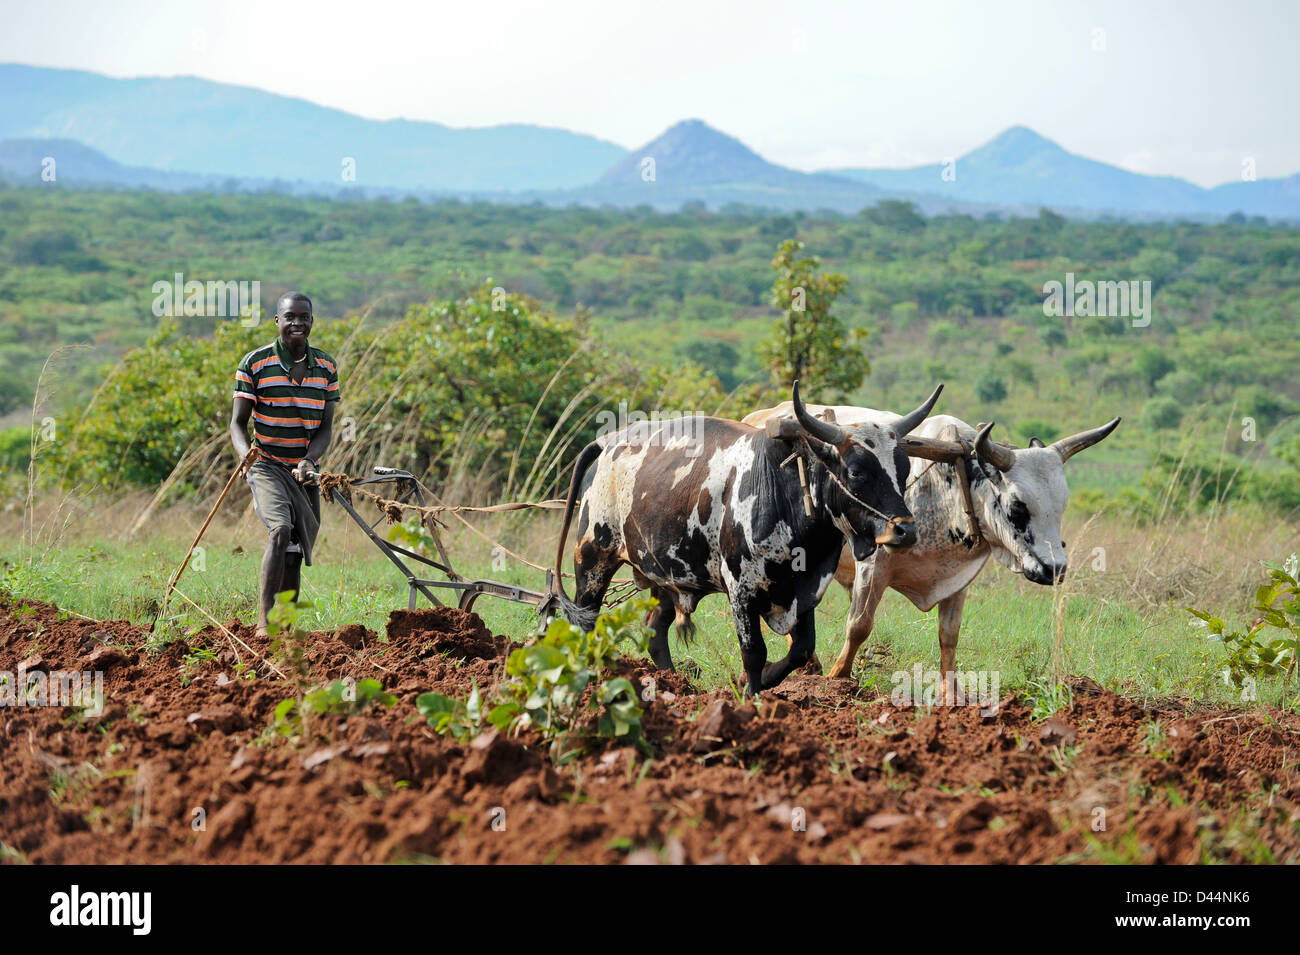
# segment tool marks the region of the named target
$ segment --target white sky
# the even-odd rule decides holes
[[[377,119],[402,117],[470,127],[516,122],[565,127],[636,148],[679,119],[698,117],[740,139],[772,161],[799,168],[911,165],[963,154],[1014,123],[1027,125],[1072,151],[1141,172],[1179,175],[1206,186],[1239,178],[1243,157],[1254,157],[1260,178],[1300,172],[1300,56],[1300,2],[1253,0],[1225,2],[907,2],[724,2],[668,0],[456,0],[448,2],[222,0],[157,2],[142,0],[0,0],[0,61],[91,70],[114,76],[190,75],[263,88]]]

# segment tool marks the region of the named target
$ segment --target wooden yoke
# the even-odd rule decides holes
[[[771,438],[783,440],[798,440],[804,433],[796,418],[789,416],[778,418],[768,418],[764,424],[766,434]],[[831,408],[826,408],[814,416],[830,423],[836,423],[836,416]]]
[[[962,498],[963,507],[967,517],[970,535],[974,546],[978,547],[983,541],[979,523],[975,513],[965,459],[974,451],[972,445],[961,438],[955,425],[950,424],[942,430],[940,439],[949,443],[956,443],[961,450],[961,454],[951,463],[956,474]]]

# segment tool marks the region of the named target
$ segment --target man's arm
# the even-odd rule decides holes
[[[248,434],[248,425],[254,406],[254,402],[248,398],[236,396],[234,399],[229,431],[232,444],[240,461],[248,454],[250,447],[250,442]]]

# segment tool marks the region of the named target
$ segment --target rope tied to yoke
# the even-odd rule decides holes
[[[969,440],[956,434],[954,440],[962,446],[962,455],[944,463],[953,467],[961,491],[963,507],[967,517],[973,542],[976,547],[983,541],[983,536],[974,507],[969,478],[964,464],[973,454],[975,448]],[[830,468],[825,468],[828,477],[849,499],[886,522],[886,526],[895,526],[901,522],[901,518],[888,516],[856,496]],[[803,488],[806,514],[811,517],[811,501],[807,486],[804,481],[803,458],[795,451],[781,463],[782,468],[795,458],[800,467],[800,477]],[[929,472],[939,461],[932,459],[929,465],[907,483],[904,493]],[[806,434],[799,437],[809,452],[814,454]]]

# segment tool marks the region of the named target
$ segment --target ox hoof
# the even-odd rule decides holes
[[[821,662],[815,653],[806,664],[804,664],[797,672],[807,675],[822,675],[824,671]]]

